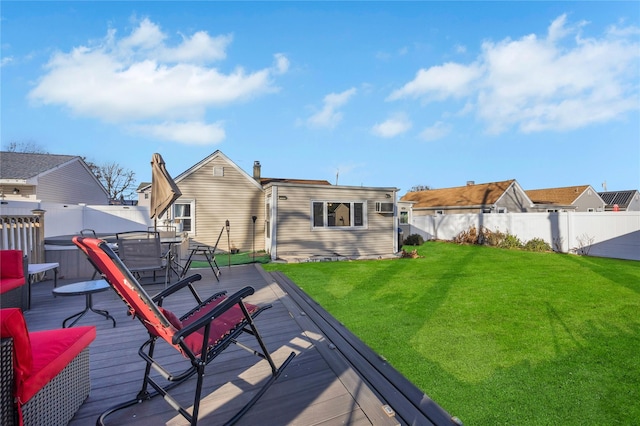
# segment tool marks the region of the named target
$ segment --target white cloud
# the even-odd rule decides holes
[[[426,128],[420,133],[420,137],[424,140],[428,141],[432,141],[440,139],[449,134],[452,130],[452,126],[443,122],[439,121],[430,126]]]
[[[418,71],[415,78],[390,94],[388,100],[415,98],[428,102],[460,99],[468,106],[472,105],[474,114],[485,122],[488,132],[500,133],[514,127],[525,133],[549,130],[560,131],[583,127],[594,123],[610,121],[639,108],[637,100],[640,63],[640,45],[635,37],[639,32],[637,27],[618,28],[613,26],[600,38],[583,38],[582,31],[588,23],[582,22],[568,26],[566,15],[562,15],[549,24],[547,36],[540,38],[533,34],[516,39],[505,39],[498,42],[487,41],[482,44],[482,54],[471,64],[447,63]]]
[[[2,59],[0,61],[0,66],[5,66],[10,64],[14,61],[13,57],[9,56],[10,57],[2,57]]]
[[[68,52],[58,52],[49,59],[46,72],[28,96],[32,102],[47,105],[61,105],[70,109],[74,114],[93,117],[111,122],[135,125],[141,120],[158,122],[158,128],[179,129],[187,122],[201,122],[208,108],[224,106],[278,90],[273,81],[273,76],[288,71],[288,59],[282,54],[275,54],[275,66],[247,73],[241,66],[229,72],[222,72],[210,64],[226,58],[226,50],[232,39],[231,35],[212,37],[202,30],[189,37],[182,35],[182,41],[169,46],[168,37],[154,22],[144,18],[130,34],[119,39],[114,29],[109,30],[104,39],[77,47]],[[193,143],[194,138],[178,139],[189,132],[170,132],[177,142]],[[221,134],[210,135],[204,139],[215,140]],[[176,121],[175,128],[166,123]],[[143,129],[150,124],[142,124]]]
[[[395,114],[383,122],[375,124],[372,129],[372,133],[377,136],[384,138],[392,138],[408,131],[412,126],[411,121],[407,118],[405,114],[399,113]]]
[[[275,72],[279,74],[283,74],[287,72],[289,68],[290,64],[289,60],[288,59],[285,55],[281,53],[278,53],[274,55],[274,57],[276,62],[275,67]]]
[[[325,96],[323,100],[323,105],[322,109],[307,119],[308,124],[313,127],[320,127],[333,128],[342,120],[343,114],[338,109],[343,106],[356,94],[357,90],[356,88],[352,88],[340,93],[331,93]]]
[[[412,98],[426,98],[434,100],[442,100],[452,97],[459,97],[468,94],[471,88],[471,84],[476,81],[480,74],[480,70],[473,65],[467,66],[454,63],[447,63],[441,66],[435,66],[428,69],[420,69],[413,80],[405,85],[400,89],[393,91],[387,100],[395,100],[407,97]]]
[[[164,122],[164,123],[145,125],[135,125],[131,127],[133,131],[162,140],[171,141],[180,141],[183,143],[191,145],[207,145],[216,144],[224,140],[226,135],[222,123],[218,122],[211,124],[200,122]]]

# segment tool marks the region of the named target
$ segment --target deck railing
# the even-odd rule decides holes
[[[44,240],[44,211],[40,210],[34,210],[32,215],[4,215],[0,216],[0,250],[12,249],[21,250],[27,255],[29,263],[45,263]]]

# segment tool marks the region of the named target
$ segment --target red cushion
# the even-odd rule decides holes
[[[223,338],[245,318],[239,305],[237,304],[213,320],[208,343],[210,347]],[[198,356],[202,350],[204,327],[185,338],[185,342],[190,349]],[[183,320],[183,327],[195,322],[199,318],[211,311],[211,304],[206,309],[202,309],[198,311],[191,316]],[[254,313],[260,307],[245,302],[245,306],[250,314]],[[226,300],[226,296],[213,300],[212,305],[216,306],[224,300]]]
[[[14,392],[22,388],[24,383],[31,374],[33,365],[30,337],[27,328],[22,312],[19,308],[0,309],[0,337],[4,338],[9,337],[13,338],[14,370],[15,381]]]
[[[56,376],[85,348],[96,338],[96,331],[94,326],[83,326],[79,327],[32,332],[29,335],[33,351],[33,368],[31,376],[27,378],[22,389],[20,389],[17,395],[21,404],[25,403],[52,379]]]
[[[0,250],[0,278],[24,278],[23,259],[23,252],[20,250]]]
[[[174,327],[178,330],[180,330],[183,326],[179,318],[171,311],[162,307],[157,307],[160,311]]]
[[[0,294],[3,294],[25,284],[25,278],[23,277],[21,278],[4,278],[0,279]]]

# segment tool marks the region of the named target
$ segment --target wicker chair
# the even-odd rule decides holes
[[[22,313],[18,308],[0,309],[0,333],[1,339],[0,358],[1,374],[1,411],[0,423],[4,425],[63,426],[67,425],[89,394],[90,388],[89,365],[89,345],[96,337],[95,327],[89,326],[33,332],[28,332]]]
[[[0,308],[5,308],[16,307],[24,310],[28,310],[29,294],[29,289],[27,281],[27,275],[28,261],[26,256],[23,256],[22,250],[0,250]]]

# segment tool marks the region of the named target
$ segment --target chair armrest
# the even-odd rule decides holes
[[[183,328],[174,334],[172,341],[174,345],[179,343],[180,339],[185,337],[202,328],[231,308],[235,305],[240,303],[242,299],[255,293],[254,290],[251,286],[247,286],[233,294],[223,301],[211,309],[211,311],[203,315],[196,321]]]
[[[152,300],[157,303],[160,302],[159,304],[161,305],[161,301],[168,296],[174,293],[188,285],[192,284],[193,282],[201,280],[202,276],[199,274],[194,274],[181,280],[170,286],[153,297]],[[202,301],[198,300],[198,304]]]

